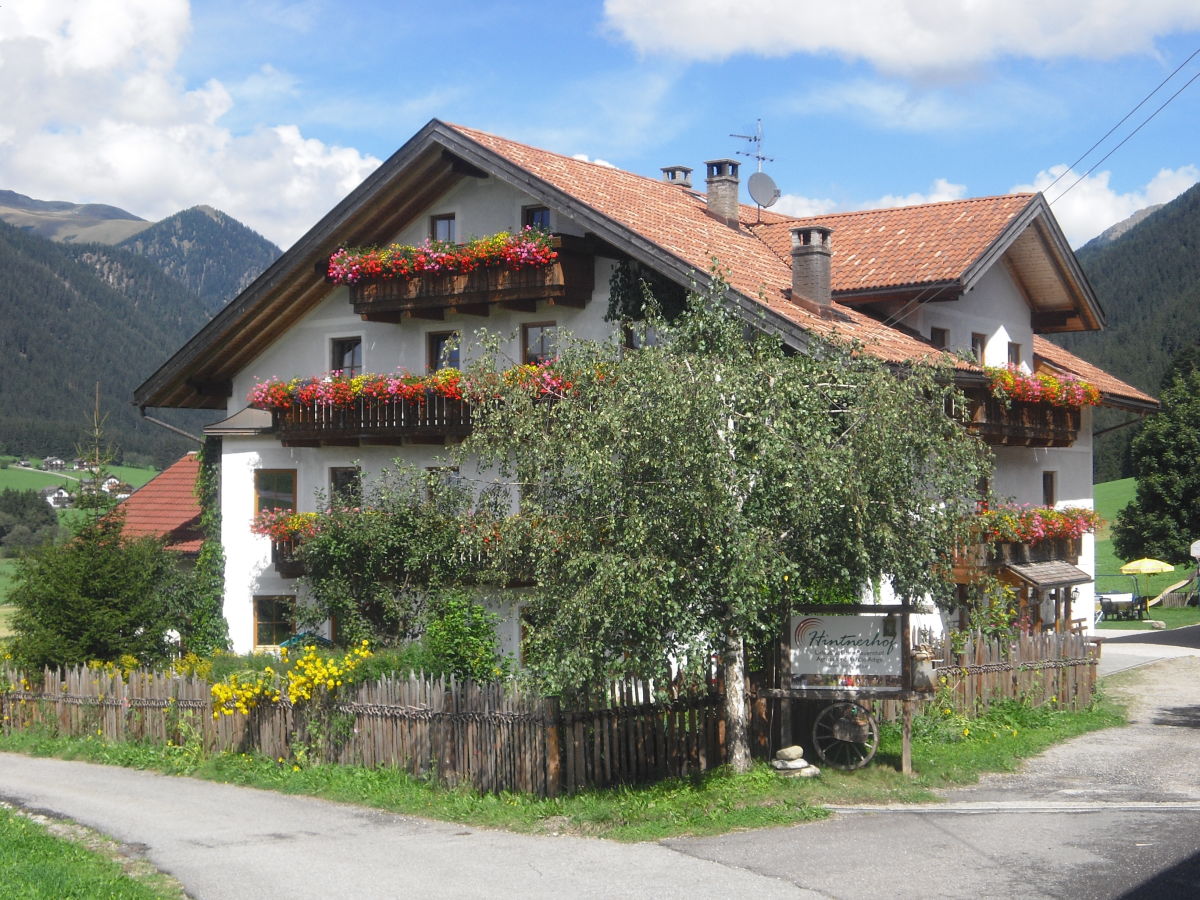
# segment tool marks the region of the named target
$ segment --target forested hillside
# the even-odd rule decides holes
[[[117,245],[146,258],[201,298],[210,317],[251,282],[282,254],[278,247],[226,214],[206,206],[198,206],[178,213],[155,224]]]
[[[109,437],[127,457],[166,465],[194,444],[142,419],[131,405],[132,390],[281,254],[279,248],[224,213],[202,206],[183,211],[154,224],[112,206],[36,200],[11,191],[0,191],[0,256],[6,276],[0,287],[0,359],[5,360],[0,386],[0,453],[71,456],[91,418],[97,382]],[[155,415],[195,433],[214,413],[155,411]]]
[[[1196,185],[1109,243],[1093,242],[1081,249],[1077,255],[1107,314],[1107,328],[1103,332],[1057,335],[1051,339],[1124,380],[1157,396],[1174,356],[1195,346],[1200,339],[1200,185]],[[1095,480],[1099,482],[1131,476],[1126,459],[1128,444],[1136,427],[1126,427],[1097,439]],[[1103,429],[1132,417],[1104,410],[1097,417],[1097,429]]]
[[[0,384],[0,452],[71,456],[91,420],[97,382],[108,435],[125,454],[165,464],[192,447],[186,440],[141,419],[130,400],[133,388],[208,318],[199,299],[143,259],[112,247],[57,244],[0,222],[0,265],[6,276],[0,280],[0,358],[4,361]],[[201,422],[192,414],[188,425],[195,429]]]

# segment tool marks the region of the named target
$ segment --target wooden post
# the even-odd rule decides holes
[[[913,775],[912,760],[912,729],[913,701],[911,696],[905,696],[902,702],[902,775]]]
[[[785,607],[783,615],[783,627],[779,644],[779,660],[776,670],[777,688],[791,690],[791,680],[790,633],[790,615]],[[771,747],[768,739],[768,757],[776,751],[793,743],[792,720],[792,702],[789,696],[784,695],[779,698],[780,747]]]

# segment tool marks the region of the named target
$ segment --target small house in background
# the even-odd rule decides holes
[[[17,466],[23,468],[30,468],[30,461],[26,458],[22,458],[17,461]]]
[[[40,494],[47,503],[56,509],[68,508],[73,505],[73,497],[63,486],[56,487],[48,487],[41,490]]]
[[[72,462],[71,466],[73,470],[78,471],[87,469],[87,463],[82,457],[76,457]]]
[[[41,468],[46,471],[60,471],[65,469],[66,465],[63,459],[56,457],[48,457],[43,460]]]
[[[124,516],[123,534],[130,538],[148,537],[165,538],[167,548],[189,558],[194,558],[199,551],[203,540],[200,524],[201,509],[194,492],[200,466],[195,452],[187,454],[136,491],[132,491],[119,507]]]

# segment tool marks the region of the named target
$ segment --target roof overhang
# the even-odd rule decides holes
[[[1021,581],[1040,591],[1090,582],[1094,579],[1084,571],[1063,560],[1052,560],[1048,561],[1019,564],[1014,562],[1004,568]]]
[[[649,266],[684,287],[711,285],[711,276],[482,145],[436,118],[427,124],[211,320],[134,392],[134,403],[140,407],[226,408],[233,378],[335,289],[324,278],[321,264],[339,247],[374,243],[399,231],[462,178],[495,177],[560,211],[617,252]],[[728,288],[725,302],[761,330],[776,335],[794,348],[812,350],[820,340],[794,322],[752,298]]]

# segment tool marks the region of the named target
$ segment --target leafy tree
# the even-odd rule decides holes
[[[10,601],[15,605],[13,654],[29,666],[82,664],[90,660],[117,660],[122,654],[132,654],[145,663],[166,659],[173,644],[169,633],[176,628],[184,578],[173,555],[154,539],[123,540],[120,517],[110,516],[85,520],[66,544],[45,547],[19,560]]]
[[[949,556],[972,504],[976,480],[986,469],[986,451],[944,412],[955,395],[944,374],[916,367],[899,373],[851,348],[827,346],[810,355],[794,354],[719,308],[720,280],[705,296],[696,296],[674,324],[648,320],[661,342],[638,352],[623,351],[616,343],[566,342],[554,365],[496,385],[497,402],[484,404],[460,453],[464,467],[472,458],[520,492],[521,515],[502,521],[501,544],[515,527],[530,545],[534,580],[526,658],[550,687],[576,687],[613,675],[664,676],[673,664],[703,669],[717,653],[725,661],[727,730],[734,767],[749,765],[743,684],[746,649],[776,635],[792,606],[820,598],[853,597],[885,575],[899,597],[948,597]],[[482,379],[502,367],[494,351],[483,355],[472,377]]]
[[[504,674],[508,667],[500,652],[495,630],[497,617],[472,598],[468,592],[461,590],[448,590],[435,599],[428,614],[421,642],[428,656],[447,671],[459,677],[483,681],[492,681]]]
[[[54,541],[58,530],[58,520],[54,509],[35,491],[6,488],[0,492],[0,545],[6,551],[28,549]]]
[[[399,468],[385,473],[364,498],[362,507],[335,507],[321,516],[315,535],[304,540],[297,552],[307,572],[304,577],[310,600],[297,608],[298,623],[309,628],[328,620],[337,621],[340,640],[351,645],[365,638],[380,646],[398,646],[419,636],[426,603],[432,594],[460,576],[463,568],[457,554],[468,500],[461,489],[434,474]]]
[[[1143,557],[1158,558],[1177,564],[1189,562],[1189,545],[1200,537],[1200,472],[1195,463],[1200,456],[1200,372],[1191,356],[1184,356],[1170,384],[1161,394],[1162,409],[1143,424],[1132,444],[1132,453],[1137,481],[1136,497],[1119,513],[1113,528],[1114,549],[1120,558],[1128,560]]]

